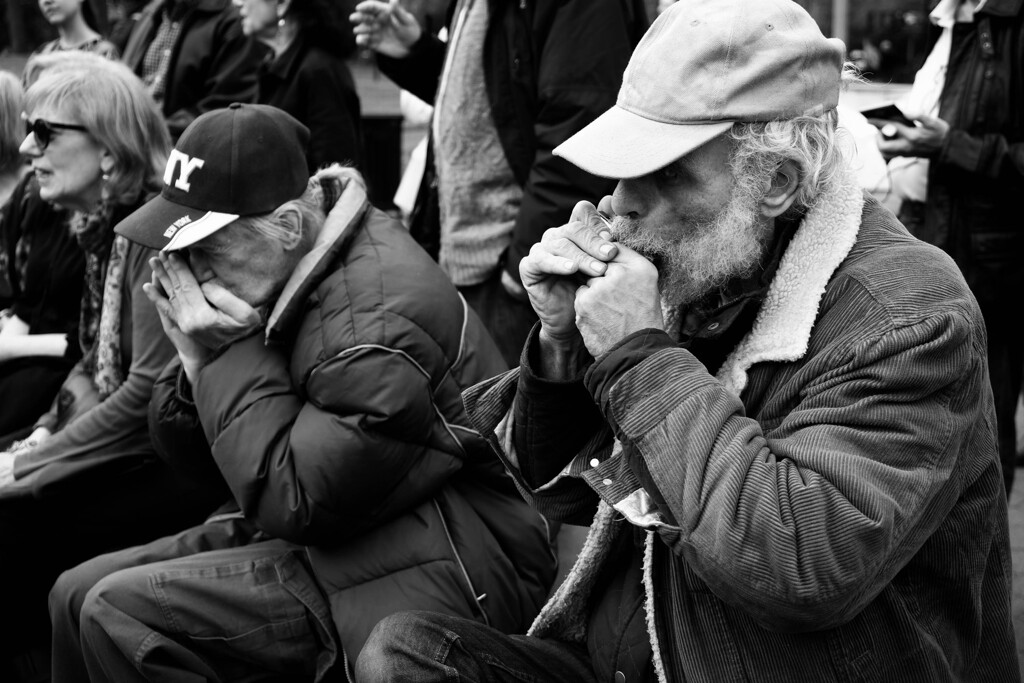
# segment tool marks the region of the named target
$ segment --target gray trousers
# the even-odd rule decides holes
[[[242,519],[205,524],[146,545],[97,557],[62,574],[52,589],[49,602],[53,632],[52,682],[61,683],[76,681],[231,681],[280,680],[311,681],[321,677],[337,659],[337,638],[327,602],[311,572],[304,547],[277,540],[260,540],[261,535]]]

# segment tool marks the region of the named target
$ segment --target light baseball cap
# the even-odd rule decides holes
[[[165,251],[177,250],[196,243],[242,216],[265,214],[302,195],[309,179],[305,150],[309,139],[309,130],[283,110],[265,105],[233,103],[229,107],[208,112],[195,119],[182,134],[166,163],[162,192],[115,226],[115,232],[148,247]]]
[[[841,40],[826,38],[806,10],[790,0],[679,0],[662,13],[643,36],[626,67],[616,105],[553,150],[554,154],[595,175],[611,178],[634,178],[656,171],[730,129],[735,122],[759,122],[821,114],[838,106],[845,47]]]

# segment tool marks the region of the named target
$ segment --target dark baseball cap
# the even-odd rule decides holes
[[[115,232],[151,248],[170,251],[188,247],[243,216],[265,214],[302,195],[309,179],[305,150],[309,139],[308,129],[284,111],[267,105],[233,103],[229,107],[208,112],[195,119],[181,135],[167,162],[162,192],[115,226]]]

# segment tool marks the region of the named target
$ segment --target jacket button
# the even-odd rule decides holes
[[[614,678],[615,683],[626,683],[626,677],[622,671],[616,671]]]

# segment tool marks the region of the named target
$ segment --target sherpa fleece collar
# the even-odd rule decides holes
[[[828,282],[854,246],[859,230],[864,200],[863,191],[851,174],[847,173],[839,181],[836,191],[821,197],[800,225],[785,253],[752,328],[725,361],[716,376],[731,391],[739,397],[747,383],[747,370],[757,362],[795,361],[806,353],[820,302]]]

